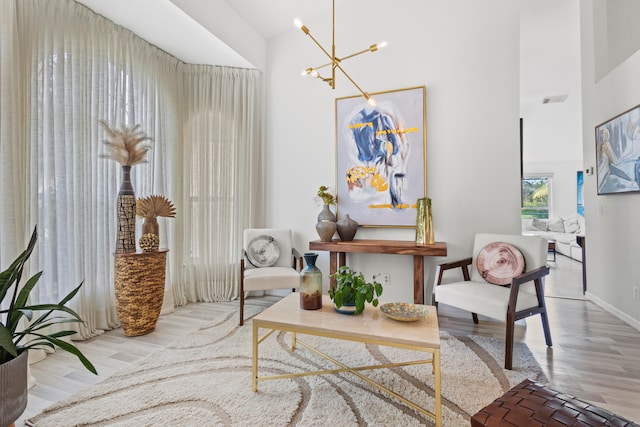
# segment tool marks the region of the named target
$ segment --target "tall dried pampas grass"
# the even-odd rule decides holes
[[[142,144],[145,141],[152,139],[139,129],[140,125],[130,128],[125,128],[122,130],[116,130],[109,127],[105,121],[101,120],[100,123],[106,131],[108,138],[104,140],[108,152],[104,154],[100,154],[100,158],[106,158],[115,160],[124,166],[132,166],[146,161],[144,157],[151,148],[149,144]]]

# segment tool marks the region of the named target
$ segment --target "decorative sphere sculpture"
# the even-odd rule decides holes
[[[159,247],[159,237],[152,233],[143,234],[139,240],[139,245],[141,249],[145,252],[157,251]]]

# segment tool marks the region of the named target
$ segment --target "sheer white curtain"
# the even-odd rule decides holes
[[[0,204],[2,211],[0,218],[0,268],[4,270],[19,253],[28,240],[24,226],[24,165],[25,146],[14,141],[19,141],[24,117],[19,113],[24,109],[19,88],[14,79],[20,74],[17,65],[20,52],[17,46],[16,23],[16,6],[14,1],[0,0],[0,16],[2,20],[0,27]]]
[[[116,224],[115,201],[120,183],[120,166],[112,160],[99,159],[105,136],[98,120],[106,120],[113,128],[140,126],[153,140],[147,163],[133,167],[132,178],[137,198],[159,193],[173,201],[178,211],[175,219],[160,218],[161,247],[169,247],[167,293],[178,302],[228,300],[236,297],[236,267],[239,257],[240,231],[248,225],[259,196],[255,183],[259,182],[261,88],[259,71],[184,64],[131,33],[70,0],[0,0],[0,196],[4,209],[0,221],[0,262],[5,268],[25,245],[30,232],[37,224],[40,238],[30,266],[33,271],[44,271],[33,302],[58,300],[83,280],[82,294],[72,304],[86,322],[79,335],[85,338],[118,325],[113,290],[113,254],[115,250]]]
[[[184,140],[180,152],[181,169],[185,171],[184,179],[175,193],[181,195],[182,214],[177,221],[177,232],[182,237],[176,246],[185,268],[172,276],[177,304],[183,304],[188,301],[218,301],[236,299],[238,275],[242,230],[255,221],[254,215],[259,215],[263,210],[260,204],[260,113],[260,75],[257,71],[192,65],[183,65],[181,69],[183,76],[184,107],[182,120]]]

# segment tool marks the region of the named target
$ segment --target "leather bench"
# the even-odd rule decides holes
[[[558,392],[539,383],[527,379],[515,386],[493,402],[482,409],[471,418],[471,427],[492,426],[509,427],[507,426],[528,427],[544,426],[555,427],[578,426],[584,427],[591,426],[639,427],[639,425],[596,406],[572,396]]]

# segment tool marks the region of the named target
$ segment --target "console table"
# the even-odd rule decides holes
[[[412,241],[384,240],[373,240],[357,239],[350,241],[333,240],[328,242],[318,240],[309,242],[309,249],[313,250],[330,251],[330,274],[334,274],[340,266],[346,265],[346,253],[369,253],[403,255],[413,255],[414,293],[414,303],[419,304],[424,304],[424,256],[447,256],[447,247],[445,242],[437,242],[430,244],[419,245]],[[331,277],[330,284],[332,287],[336,285],[335,279]]]

